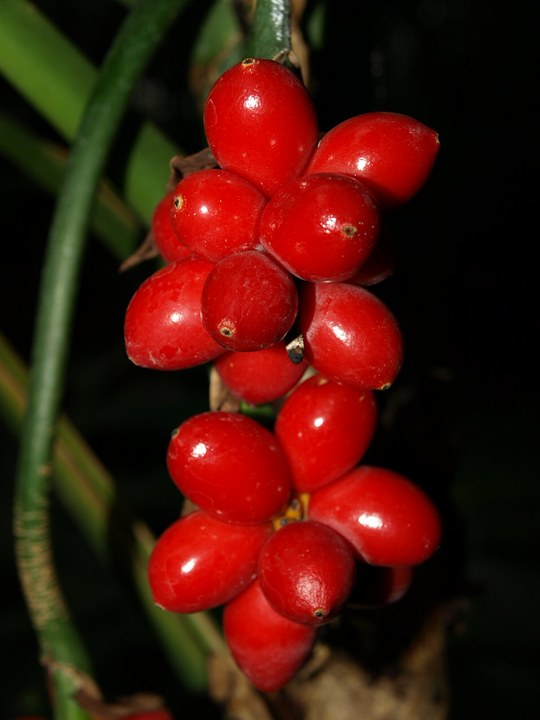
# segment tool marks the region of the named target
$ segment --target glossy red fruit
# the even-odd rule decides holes
[[[306,361],[294,362],[290,359],[284,341],[268,348],[251,352],[226,352],[214,361],[214,366],[223,383],[235,394],[245,402],[255,405],[272,402],[287,394],[300,380],[308,366]]]
[[[234,599],[225,605],[223,613],[223,629],[225,638],[235,662],[252,684],[262,692],[273,692],[282,688],[293,678],[309,657],[316,639],[316,628],[308,625],[293,622],[274,610],[267,600],[257,579]]]
[[[391,385],[400,371],[403,358],[403,338],[396,319],[387,306],[369,291],[362,287],[346,283],[305,283],[302,288],[298,322],[304,341],[304,357],[319,373],[330,379],[362,389],[385,389]]]
[[[156,248],[164,260],[169,263],[184,259],[194,255],[194,252],[182,242],[179,239],[171,223],[171,205],[173,201],[173,197],[172,193],[167,193],[158,203],[154,210],[151,221],[151,231],[153,236],[154,244]]]
[[[330,527],[312,520],[289,523],[276,531],[265,543],[260,554],[258,564],[258,575],[263,592],[274,609],[293,621],[315,626],[329,622],[337,614],[349,597],[354,583],[356,562],[354,554],[347,541]]]
[[[259,220],[267,199],[265,195],[248,181],[234,173],[219,169],[206,169],[188,175],[179,182],[174,191],[171,209],[171,221],[178,238],[196,254],[212,261],[217,261],[235,251],[260,248],[258,233]]]
[[[305,174],[328,172],[343,173],[365,182],[383,209],[393,209],[409,201],[422,187],[431,172],[439,150],[439,138],[436,132],[413,118],[399,113],[385,112],[368,112],[348,119],[332,128],[320,141]]]
[[[374,435],[377,419],[377,408],[373,392],[330,381],[319,374],[305,380],[288,396],[277,414],[274,431],[287,457],[293,478],[294,489],[299,493],[310,492],[336,479],[357,464],[363,456]]]
[[[253,523],[265,521],[281,511],[287,503],[291,489],[290,472],[283,452],[273,434],[254,419],[234,412],[218,411],[208,411],[192,416],[182,423],[172,436],[168,446],[167,463],[170,476],[182,493],[196,505],[222,520],[235,523]]]
[[[208,95],[203,112],[204,127],[208,143],[219,165],[248,179],[270,196],[286,182],[298,176],[305,168],[318,140],[318,130],[316,113],[311,97],[300,79],[284,65],[268,59],[258,58],[247,58],[230,68],[215,82]]]
[[[303,280],[315,282],[326,281],[341,281],[351,277],[369,257],[378,238],[380,226],[379,213],[371,196],[363,184],[348,176],[336,174],[325,173],[300,178],[288,184],[275,194],[267,204],[262,215],[260,227],[260,236],[263,247],[294,275]]]
[[[439,545],[441,534],[441,520],[435,505],[424,492],[407,478],[397,472],[380,467],[360,466],[334,482],[321,488],[312,494],[309,501],[308,514],[312,519],[326,524],[347,539],[366,563],[384,566],[412,566],[424,562],[433,554]]]
[[[173,522],[156,541],[149,560],[148,575],[151,592],[155,603],[168,611],[186,613],[197,612],[220,606],[234,597],[255,578],[258,556],[265,541],[272,532],[272,524],[235,525],[222,522],[199,509]]]
[[[132,297],[125,314],[124,331],[126,351],[131,361],[138,366],[162,370],[178,370],[202,364],[219,356],[225,350],[210,335],[203,325],[201,317],[201,296],[203,284],[214,265],[208,261],[197,258],[189,258],[170,264],[154,273],[141,284]]]
[[[255,250],[241,252],[230,255],[218,262],[209,274],[202,290],[201,309],[203,322],[209,334],[226,349],[240,352],[260,350],[280,342],[292,326],[298,311],[298,296],[296,286],[290,275],[275,261],[264,253]]]

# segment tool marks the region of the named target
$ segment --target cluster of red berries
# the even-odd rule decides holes
[[[440,544],[440,515],[428,497],[406,477],[388,469],[360,464],[376,430],[377,414],[375,392],[391,385],[402,366],[403,338],[393,313],[367,288],[389,272],[384,262],[384,214],[408,201],[426,181],[438,153],[437,133],[407,115],[384,112],[367,113],[347,120],[320,137],[313,102],[300,78],[284,65],[268,59],[249,58],[227,70],[211,88],[204,108],[204,129],[217,166],[184,176],[156,207],[152,223],[155,243],[167,263],[139,286],[128,307],[125,320],[126,351],[135,365],[174,371],[212,361],[225,387],[248,404],[277,403],[271,429],[245,413],[214,409],[189,417],[172,433],[166,462],[171,479],[195,508],[178,519],[157,539],[149,564],[149,581],[156,604],[172,612],[189,613],[223,606],[223,633],[237,664],[258,689],[276,691],[294,676],[311,652],[319,625],[330,622],[351,599],[367,567],[380,567],[384,593],[379,599],[390,603],[407,591],[412,567],[428,559]]]

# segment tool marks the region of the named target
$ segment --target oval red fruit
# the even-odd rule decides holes
[[[436,507],[427,495],[407,478],[393,470],[369,466],[361,466],[330,484],[319,489],[310,496],[308,511],[309,517],[327,525],[347,539],[365,562],[376,565],[389,566],[412,566],[424,562],[433,554],[439,545],[441,534],[441,520]]]
[[[284,343],[280,342],[270,347],[252,352],[226,352],[214,361],[214,366],[224,384],[234,393],[243,400],[254,405],[273,402],[286,394],[298,383],[308,366],[306,360],[296,363],[291,360]]]
[[[326,173],[312,175],[298,179],[288,184],[276,193],[267,204],[261,217],[260,236],[263,247],[270,253],[292,274],[303,280],[315,282],[345,280],[351,277],[367,259],[375,246],[380,228],[379,213],[371,196],[363,184],[350,177],[343,175]]]
[[[298,307],[298,296],[296,286],[290,275],[275,261],[264,253],[255,250],[236,253],[221,259],[209,274],[202,290],[201,305],[202,319],[209,334],[226,349],[241,352],[259,350],[273,345],[282,340],[296,319]]]
[[[256,574],[257,559],[262,546],[272,531],[272,524],[236,525],[222,522],[202,511],[197,510],[173,522],[156,541],[149,560],[148,572],[149,582],[153,598],[156,604],[168,611],[185,613],[198,612],[217,607],[227,602],[252,582]]]
[[[398,113],[377,111],[363,114],[350,118],[335,126],[322,137],[312,157],[306,174],[326,172],[344,173],[364,182],[384,209],[393,209],[409,201],[422,187],[430,174],[439,151],[439,138],[436,132],[410,116]]]
[[[219,356],[225,350],[210,335],[202,323],[201,314],[201,294],[203,285],[214,265],[208,261],[196,258],[189,258],[169,264],[154,273],[141,284],[132,297],[125,314],[124,329],[126,352],[131,361],[138,366],[162,370],[178,370],[202,364]]]
[[[293,678],[309,657],[316,639],[316,627],[293,622],[274,610],[261,590],[259,582],[256,580],[234,599],[225,605],[223,613],[223,628],[225,638],[235,662],[252,684],[262,692],[274,692],[282,688]]]
[[[286,454],[292,474],[294,489],[299,493],[310,492],[336,479],[358,463],[367,449],[374,435],[377,419],[377,410],[374,394],[368,390],[359,390],[353,387],[330,381],[318,374],[303,381],[285,400],[276,417],[274,432]]]
[[[246,178],[262,189],[268,195],[272,195],[281,185],[299,175],[305,168],[318,140],[318,130],[316,113],[311,97],[300,79],[290,70],[278,62],[262,58],[246,58],[223,73],[210,90],[204,107],[203,120],[208,143],[219,165]]]
[[[283,452],[273,434],[257,421],[245,415],[223,411],[207,411],[193,416],[184,421],[173,434],[169,443],[167,455],[167,466],[172,479],[183,494],[199,507],[222,520],[235,523],[251,523],[265,521],[281,511],[288,501],[291,489],[290,472]]]
[[[320,373],[330,379],[364,389],[381,390],[390,386],[400,372],[403,356],[403,341],[401,332],[394,316],[385,304],[369,291],[362,287],[345,283],[305,283],[302,288],[300,309],[298,315],[299,326],[304,339],[304,358]]]
[[[310,520],[286,524],[267,539],[261,551],[258,563],[258,575],[263,592],[275,610],[294,621],[311,625],[322,625],[335,617],[350,595],[355,577],[355,556],[347,541],[330,527]]]
[[[260,244],[258,234],[259,220],[267,199],[265,195],[248,181],[234,173],[219,169],[206,169],[191,174],[182,179],[175,188],[170,213],[170,220],[178,237],[195,254],[215,262],[236,251],[259,248]]]

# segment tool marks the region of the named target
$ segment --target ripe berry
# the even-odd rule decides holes
[[[326,172],[344,173],[364,182],[384,209],[393,209],[409,201],[421,188],[431,172],[439,150],[439,140],[436,132],[413,118],[403,114],[388,112],[368,112],[348,119],[334,127],[321,139],[307,169],[306,174]]]
[[[219,606],[233,598],[255,578],[258,555],[263,544],[272,531],[272,524],[235,525],[222,522],[202,511],[197,510],[173,522],[156,541],[149,560],[148,573],[150,587],[155,604],[169,611],[187,613],[202,611]]]
[[[252,684],[262,692],[274,692],[286,685],[295,675],[309,657],[316,639],[316,627],[293,622],[274,610],[261,590],[259,582],[256,580],[240,594],[225,605],[223,613],[223,629],[225,638],[235,662]]]
[[[219,261],[208,275],[202,291],[201,308],[203,322],[210,335],[226,349],[236,351],[255,351],[271,346],[282,340],[293,324],[298,310],[298,298],[296,286],[290,275],[274,260],[262,252],[254,250],[232,254]]]
[[[245,179],[233,173],[218,169],[208,169],[192,173],[181,180],[174,190],[171,211],[171,221],[178,238],[196,254],[212,261],[217,261],[235,251],[259,248],[258,228],[260,216],[267,200],[263,193]]]
[[[347,539],[365,562],[376,565],[389,566],[412,566],[427,560],[437,549],[441,534],[441,522],[437,509],[427,495],[403,475],[388,469],[369,466],[360,466],[332,483],[321,488],[312,494],[309,501],[308,514],[310,518],[326,524]]]
[[[208,143],[219,165],[248,179],[270,196],[284,183],[296,177],[305,169],[318,138],[317,120],[314,105],[304,85],[294,73],[278,62],[261,58],[248,58],[226,70],[211,88],[206,101],[203,115],[204,127]]]
[[[330,527],[310,520],[286,524],[267,539],[261,551],[258,563],[258,575],[263,592],[274,609],[293,621],[310,625],[320,625],[328,622],[337,614],[350,595],[355,577],[355,556],[347,541]]]
[[[274,430],[286,454],[292,474],[294,490],[301,493],[313,491],[343,474],[359,462],[369,445],[375,432],[377,417],[377,409],[373,393],[368,390],[359,390],[353,387],[330,381],[320,375],[316,375],[305,380],[287,397],[277,415]]]
[[[169,263],[184,259],[195,254],[192,249],[186,246],[178,237],[171,222],[171,206],[173,201],[173,197],[172,193],[167,193],[158,203],[154,210],[151,221],[151,231],[153,236],[154,244],[156,248],[164,260]]]
[[[263,247],[294,275],[306,281],[339,281],[349,279],[366,260],[374,248],[379,232],[379,214],[372,198],[363,184],[350,177],[344,175],[324,173],[301,178],[289,183],[274,195],[265,208],[261,219],[260,234]]]
[[[298,322],[304,341],[304,357],[317,371],[329,379],[351,385],[361,389],[385,389],[394,381],[401,368],[403,353],[403,340],[397,321],[386,305],[365,288],[346,283],[306,283],[302,288]]]
[[[201,317],[201,294],[203,285],[214,265],[208,261],[193,257],[170,264],[154,273],[141,284],[132,297],[125,314],[124,329],[126,352],[131,361],[138,366],[163,370],[178,370],[202,364],[219,356],[224,350],[210,335],[203,325]]]
[[[267,520],[282,510],[288,501],[291,489],[290,472],[282,450],[272,433],[259,423],[248,416],[226,411],[207,411],[190,417],[179,426],[170,440],[167,455],[167,465],[171,477],[182,493],[196,505],[222,520],[237,523],[255,523]]]
[[[284,341],[270,347],[252,352],[226,352],[214,361],[214,366],[223,383],[234,393],[243,400],[254,405],[273,402],[286,394],[298,383],[308,366],[306,360],[295,363],[290,360]]]

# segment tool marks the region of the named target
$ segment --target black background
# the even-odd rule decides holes
[[[441,151],[430,181],[411,202],[388,218],[399,244],[396,274],[376,289],[400,319],[406,341],[406,362],[399,380],[381,401],[381,428],[371,457],[410,474],[432,494],[444,511],[448,530],[435,580],[435,596],[466,595],[471,603],[449,641],[448,656],[455,718],[537,718],[535,679],[539,679],[538,566],[539,435],[537,350],[538,132],[538,40],[529,4],[460,0],[349,2],[328,2],[324,43],[311,57],[312,91],[323,130],[366,110],[381,109],[408,113],[440,132]],[[129,502],[157,533],[178,514],[179,499],[165,472],[164,454],[170,431],[184,418],[207,407],[205,367],[176,374],[156,373],[131,367],[123,351],[122,322],[127,301],[150,269],[146,265],[119,276],[116,261],[91,237],[80,282],[64,408],[112,473]],[[135,601],[120,578],[99,565],[60,506],[53,502],[53,522],[60,573],[66,594],[90,646],[104,690],[116,696],[144,690],[165,694],[174,710],[205,707],[204,699],[185,699]],[[41,265],[55,201],[2,159],[0,181],[2,193],[1,330],[25,360],[29,357]],[[11,543],[10,508],[17,443],[8,433],[1,432],[1,570],[3,581],[0,653],[0,718],[42,711],[45,695],[35,640],[18,587]],[[187,60],[193,36],[208,3],[194,3],[172,30],[137,92],[135,111],[150,117],[186,151],[198,151],[204,142],[197,105],[188,84]],[[115,2],[44,0],[36,4],[98,64],[126,10]],[[58,138],[4,80],[0,80],[1,105],[47,137]],[[119,139],[110,173],[118,172],[123,148]]]

